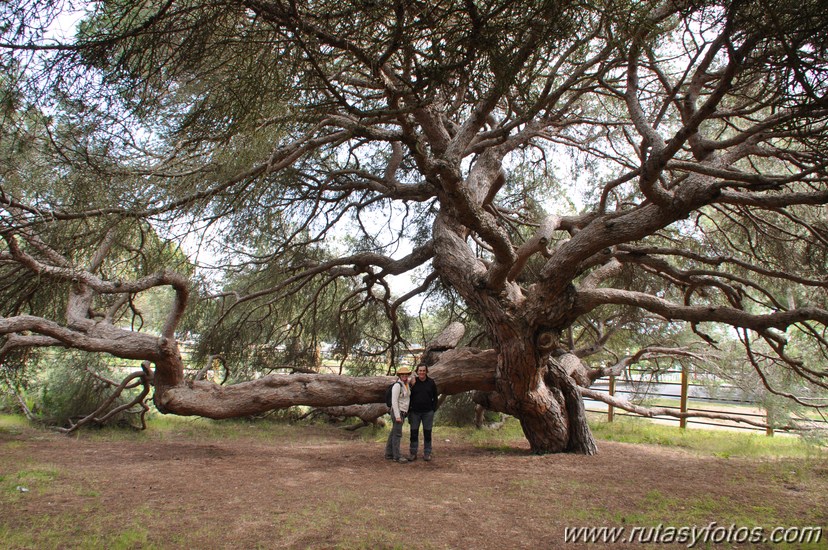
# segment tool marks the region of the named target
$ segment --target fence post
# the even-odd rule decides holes
[[[686,365],[682,365],[681,378],[681,386],[680,409],[681,413],[687,413],[688,388],[688,370]],[[687,418],[683,415],[680,419],[680,429],[686,429],[687,425]]]
[[[610,374],[609,381],[609,395],[614,397],[615,391],[615,376]],[[614,409],[613,405],[609,404],[608,407],[608,422],[613,422],[614,413]]]
[[[766,408],[766,421],[767,425],[766,430],[766,435],[770,437],[774,436],[774,430],[772,426],[771,420],[771,416],[772,416],[770,408]]]

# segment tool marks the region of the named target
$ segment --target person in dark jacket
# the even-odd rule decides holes
[[[430,461],[432,453],[432,432],[434,416],[438,402],[438,390],[435,381],[428,376],[428,367],[424,365],[419,365],[416,370],[416,376],[412,383],[408,417],[410,426],[410,453],[409,460],[416,460],[419,446],[419,428],[421,423],[423,427],[424,460]]]

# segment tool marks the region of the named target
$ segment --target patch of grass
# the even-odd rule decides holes
[[[643,418],[622,417],[609,424],[606,420],[591,419],[590,426],[597,440],[616,441],[637,444],[649,444],[686,449],[699,454],[724,458],[817,458],[825,456],[825,449],[799,437],[786,435],[769,437],[763,434],[743,432],[733,430],[687,429],[653,423]],[[443,426],[435,426],[435,436],[441,439],[450,439],[469,443],[486,450],[507,453],[526,453],[526,440],[518,420],[508,416],[506,421],[496,429],[484,428],[480,429]],[[387,437],[387,431],[381,431],[381,438]]]
[[[160,547],[151,541],[151,533],[145,526],[151,524],[150,519],[154,514],[154,510],[148,506],[138,506],[133,511],[133,519],[126,523],[111,514],[100,503],[94,494],[92,504],[84,504],[61,510],[52,510],[47,513],[28,513],[25,523],[14,521],[14,516],[5,518],[0,513],[0,548],[38,548],[119,549],[155,549]],[[52,479],[55,469],[30,469],[18,473],[23,479],[38,478]],[[71,487],[57,487],[48,489],[47,494],[61,494],[65,491],[72,491]],[[0,510],[7,504],[0,494]],[[91,496],[83,494],[79,488],[75,494],[82,496]]]
[[[80,497],[96,498],[100,496],[101,494],[99,490],[81,487],[78,487],[75,492],[76,495]]]
[[[252,439],[264,441],[278,439],[282,444],[294,441],[300,444],[306,444],[325,439],[338,428],[325,425],[313,425],[309,423],[294,424],[283,421],[240,419],[215,420],[199,417],[185,417],[155,414],[147,423],[147,429],[142,431],[127,430],[115,427],[80,431],[74,437],[106,441],[154,441],[173,440],[183,437],[193,440],[225,440]]]
[[[139,548],[146,549],[152,549],[157,547],[148,543],[149,533],[147,529],[139,526],[129,528],[119,533],[109,536],[109,542],[103,544],[104,547],[118,550]]]
[[[343,549],[372,549],[376,548],[393,549],[401,549],[410,547],[401,533],[393,530],[394,523],[400,521],[391,507],[385,501],[367,500],[361,491],[341,490],[328,494],[323,501],[309,502],[301,508],[288,514],[278,511],[273,514],[272,519],[274,534],[282,543],[291,547],[302,545],[303,541],[312,540],[326,540],[330,542],[330,548]]]
[[[6,434],[17,435],[23,432],[30,424],[25,417],[20,415],[4,414],[0,414],[0,434]]]
[[[354,540],[340,541],[333,547],[337,550],[371,550],[379,548],[390,550],[405,550],[411,546],[403,542],[391,542],[400,537],[397,534],[384,532],[385,533],[369,533]],[[427,546],[421,546],[422,550],[427,550],[434,547],[429,545]]]
[[[625,510],[611,510],[605,507],[595,507],[582,511],[582,515],[594,522],[618,525],[653,526],[662,525],[706,525],[713,521],[721,525],[737,525],[750,528],[760,526],[789,524],[787,525],[801,524],[806,518],[787,515],[786,510],[767,505],[746,506],[735,502],[727,496],[720,497],[704,496],[692,498],[681,496],[666,495],[657,490],[649,491],[643,498],[631,499],[631,507]]]
[[[730,430],[682,429],[677,427],[655,424],[644,419],[623,417],[611,423],[600,420],[591,420],[590,425],[597,439],[640,444],[653,444],[687,449],[699,453],[722,458],[738,457],[747,458],[773,457],[808,458],[824,455],[824,449],[795,436],[777,436],[771,437],[756,433],[746,433]]]
[[[484,428],[472,430],[467,437],[469,442],[480,448],[510,453],[511,452],[526,452],[525,445],[526,440],[518,420],[512,417],[508,417],[498,428]]]
[[[826,461],[824,457],[810,457],[806,459],[785,458],[770,460],[757,463],[756,468],[764,477],[775,482],[794,488],[802,489],[811,486],[813,482],[828,478],[828,468],[826,468]]]
[[[72,532],[73,526],[73,520],[68,514],[35,515],[28,518],[28,524],[24,526],[8,526],[0,520],[0,539],[9,548],[57,548],[66,546],[67,534]]]
[[[47,465],[37,466],[2,475],[0,478],[0,487],[2,487],[2,492],[14,499],[18,498],[22,494],[33,491],[42,491],[49,487],[59,477],[59,473],[57,469]]]
[[[30,470],[22,470],[16,473],[15,476],[19,482],[37,483],[50,482],[54,480],[58,477],[58,471],[56,468],[48,466]]]
[[[103,548],[121,550],[138,548],[152,550],[160,547],[149,542],[150,533],[144,526],[132,525],[109,531],[101,526],[89,526],[89,517],[81,517],[68,513],[59,515],[41,516],[31,526],[11,527],[0,522],[0,538],[3,548],[61,548],[96,549]],[[85,525],[83,535],[78,536],[76,525]]]
[[[22,441],[9,441],[11,442],[7,442],[3,443],[1,442],[4,449],[9,450],[19,449],[25,446],[27,444]]]
[[[505,490],[506,493],[512,495],[524,495],[531,492],[540,490],[543,486],[540,480],[532,478],[519,479],[511,480]]]

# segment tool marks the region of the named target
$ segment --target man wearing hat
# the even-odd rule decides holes
[[[400,451],[402,436],[403,422],[408,412],[411,392],[408,382],[411,371],[409,367],[403,366],[397,370],[397,379],[393,385],[391,399],[391,406],[392,428],[387,441],[385,452],[386,459],[393,460],[400,463],[405,463],[409,461],[401,455]]]

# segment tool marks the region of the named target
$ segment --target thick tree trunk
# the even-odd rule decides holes
[[[475,398],[478,403],[489,408],[512,415],[518,419],[533,453],[575,452],[592,454],[597,450],[586,423],[581,399],[570,377],[562,370],[549,371],[548,360],[560,330],[569,323],[574,299],[574,287],[564,282],[560,291],[537,287],[529,296],[512,280],[502,280],[492,274],[496,271],[471,253],[466,241],[467,230],[452,213],[442,211],[434,225],[435,249],[434,267],[465,299],[469,305],[484,318],[497,356],[494,393],[478,394]],[[508,263],[510,254],[506,251],[502,259]]]
[[[514,398],[514,408],[509,407],[506,411],[519,419],[524,434],[530,444],[531,452],[538,454],[569,452],[591,455],[597,453],[597,446],[587,423],[583,402],[573,381],[565,378],[547,374],[547,378],[556,377],[557,386],[549,386],[545,383],[525,395],[520,399]]]
[[[540,454],[567,452],[591,455],[597,453],[597,446],[587,422],[584,406],[578,387],[570,377],[568,380],[562,377],[554,379],[560,375],[547,373],[545,384],[526,396],[524,400],[512,400],[513,406],[508,406],[502,395],[496,392],[477,392],[474,397],[474,401],[486,409],[507,413],[518,418],[533,453]],[[518,403],[518,408],[514,408],[514,403]]]
[[[574,453],[592,455],[597,452],[597,445],[587,421],[585,408],[578,384],[562,365],[553,359],[550,359],[547,364],[547,370],[545,376],[546,384],[551,388],[555,388],[562,394],[567,416],[569,428],[569,438],[566,450]]]
[[[498,409],[514,416],[519,420],[532,452],[538,454],[569,452],[584,454],[596,454],[597,447],[587,423],[582,400],[575,382],[558,363],[549,360],[548,354],[543,352],[530,338],[520,337],[521,332],[512,332],[505,327],[501,327],[496,383],[498,397],[490,397],[490,404],[497,403]]]
[[[519,419],[523,432],[530,444],[531,451],[536,454],[558,453],[566,451],[569,437],[569,429],[565,409],[556,404],[550,406],[550,401],[555,402],[555,396],[545,395],[528,396],[531,404],[527,403],[519,414]]]

